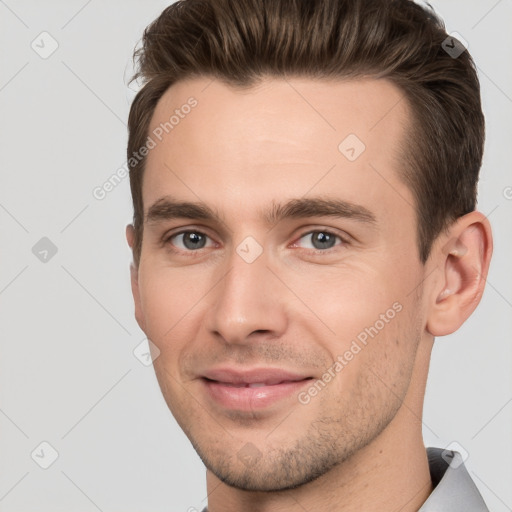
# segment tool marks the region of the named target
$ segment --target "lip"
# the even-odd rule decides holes
[[[219,405],[228,409],[235,409],[241,411],[251,411],[257,409],[263,409],[295,394],[310,381],[313,377],[298,374],[281,369],[271,368],[259,368],[243,370],[238,370],[231,368],[220,368],[207,371],[200,379],[209,397]]]

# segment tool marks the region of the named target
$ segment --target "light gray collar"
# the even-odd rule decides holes
[[[489,512],[487,507],[482,497],[464,465],[462,457],[459,452],[437,448],[427,448],[431,478],[435,488],[418,512]]]

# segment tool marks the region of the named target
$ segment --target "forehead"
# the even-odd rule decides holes
[[[369,203],[377,194],[382,196],[386,182],[395,194],[411,196],[397,173],[410,119],[408,104],[402,91],[389,81],[371,79],[343,81],[330,81],[299,78],[291,79],[267,79],[255,87],[247,89],[237,89],[206,77],[176,83],[168,89],[158,103],[151,121],[148,133],[156,145],[148,154],[143,190],[145,208],[167,193],[195,200],[222,197],[227,201],[237,200],[240,207],[255,206],[264,193],[300,197],[312,190],[321,193],[339,191],[345,200],[360,203],[363,189]]]

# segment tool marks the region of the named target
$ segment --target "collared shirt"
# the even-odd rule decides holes
[[[427,454],[431,478],[434,488],[430,495],[418,512],[490,512],[464,465],[462,456],[459,452],[431,447],[427,449]],[[207,507],[201,512],[208,512]]]
[[[427,449],[430,473],[434,489],[418,512],[490,512],[464,465],[462,456],[459,452],[432,447]]]

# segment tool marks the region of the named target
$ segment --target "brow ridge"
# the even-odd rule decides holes
[[[272,201],[270,209],[263,209],[259,211],[260,218],[268,225],[273,225],[285,219],[293,219],[315,217],[334,217],[351,219],[370,224],[376,224],[376,216],[365,207],[345,200],[327,197],[313,197],[311,198],[296,198],[283,203]],[[165,196],[156,201],[149,209],[144,220],[149,223],[179,218],[196,219],[208,221],[217,221],[225,223],[218,211],[201,202],[180,201],[170,196]]]

